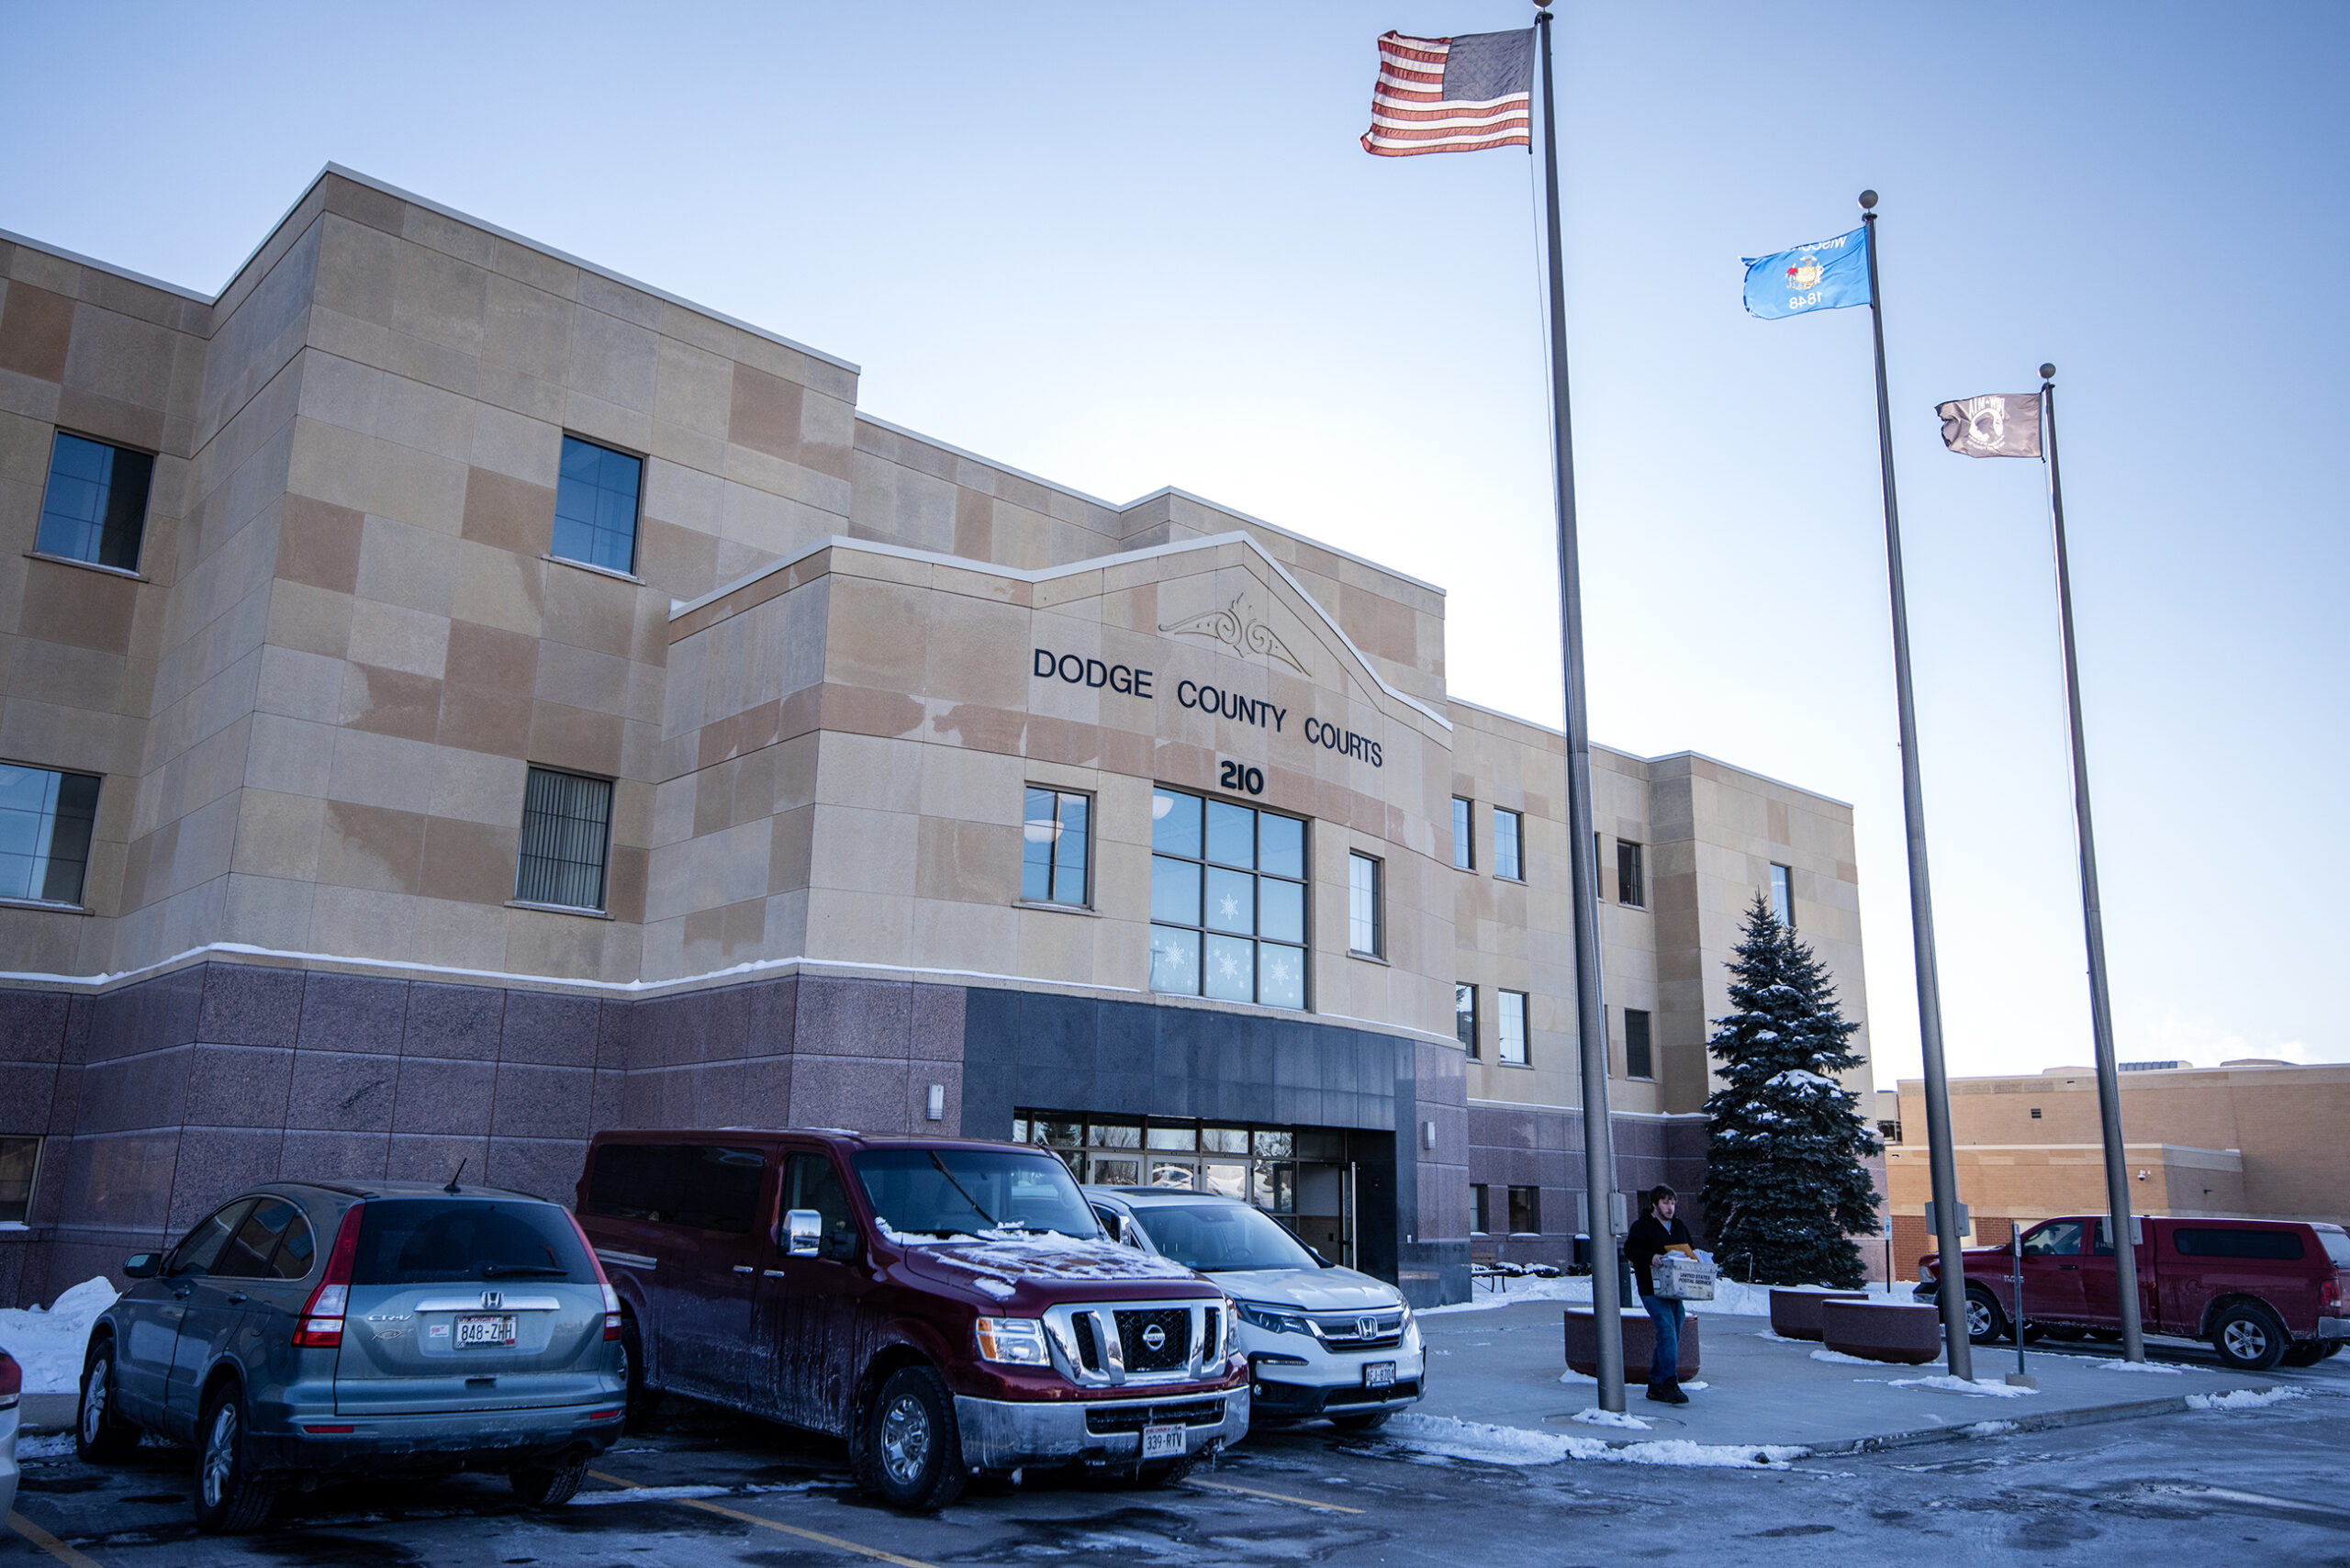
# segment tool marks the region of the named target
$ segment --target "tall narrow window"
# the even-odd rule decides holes
[[[54,436],[51,461],[36,544],[39,552],[127,571],[137,571],[154,461],[146,454],[98,442],[60,431]]]
[[[1790,868],[1774,863],[1770,868],[1770,897],[1774,916],[1782,925],[1792,929],[1795,924],[1793,907]]]
[[[633,571],[643,460],[567,435],[564,437],[551,547],[554,555],[626,574]]]
[[[1626,1076],[1635,1080],[1651,1080],[1654,1078],[1650,1012],[1627,1008],[1624,1012],[1626,1048]]]
[[[1473,844],[1473,816],[1472,801],[1454,796],[1451,801],[1452,848],[1453,864],[1457,869],[1470,870],[1474,868]]]
[[[26,1224],[29,1218],[33,1185],[36,1177],[42,1139],[35,1136],[0,1137],[0,1224]]]
[[[1305,1006],[1306,857],[1303,820],[1162,789],[1153,794],[1149,988],[1156,991],[1302,1009]]]
[[[1498,877],[1514,879],[1523,879],[1521,848],[1522,815],[1515,811],[1496,808],[1492,812],[1494,873]]]
[[[1478,1029],[1477,987],[1472,983],[1456,982],[1456,1034],[1470,1058],[1474,1059],[1479,1056]]]
[[[1030,786],[1026,790],[1024,830],[1022,897],[1024,901],[1082,906],[1088,902],[1090,799],[1086,794]]]
[[[1539,1213],[1539,1188],[1531,1186],[1511,1186],[1508,1190],[1509,1223],[1511,1234],[1539,1234],[1541,1228]]]
[[[1645,907],[1644,874],[1642,845],[1619,840],[1617,848],[1617,866],[1619,903],[1632,907]]]
[[[1490,1206],[1489,1187],[1482,1182],[1471,1186],[1472,1210],[1472,1231],[1477,1234],[1484,1234],[1490,1231]]]
[[[1528,998],[1525,992],[1503,990],[1499,994],[1499,1007],[1497,1022],[1497,1058],[1500,1062],[1525,1065],[1529,1063],[1528,1038]]]
[[[100,782],[98,777],[0,764],[0,897],[78,906],[82,900]]]
[[[533,767],[528,770],[515,897],[521,902],[573,909],[601,911],[604,907],[613,785],[610,781]]]
[[[1380,860],[1359,853],[1349,853],[1349,950],[1355,954],[1374,957],[1383,957],[1382,866]]]

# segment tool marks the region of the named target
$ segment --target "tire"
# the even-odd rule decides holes
[[[958,1495],[969,1477],[961,1452],[952,1400],[937,1372],[926,1365],[905,1367],[890,1375],[866,1406],[850,1443],[851,1466],[859,1486],[895,1508],[925,1512],[943,1508]]]
[[[2340,1340],[2329,1340],[2324,1343],[2320,1356],[2321,1360],[2332,1358],[2342,1350],[2344,1342]]]
[[[2288,1367],[2303,1368],[2314,1366],[2324,1358],[2326,1351],[2322,1345],[2312,1342],[2290,1344],[2281,1356],[2281,1364]]]
[[[198,1427],[196,1460],[195,1513],[197,1530],[210,1535],[248,1533],[264,1522],[274,1498],[274,1488],[268,1478],[255,1473],[246,1449],[244,1415],[240,1391],[232,1384],[223,1384],[207,1397]]]
[[[115,1353],[111,1340],[101,1343],[90,1358],[84,1372],[76,1418],[75,1443],[77,1456],[83,1462],[96,1465],[117,1463],[135,1450],[140,1440],[140,1429],[119,1414],[115,1395]]]
[[[1995,1296],[1986,1289],[1978,1285],[1969,1285],[1966,1290],[1966,1322],[1970,1342],[1975,1345],[1991,1345],[2005,1338],[2009,1330],[2007,1316]]]
[[[575,1496],[586,1476],[589,1460],[585,1454],[552,1466],[532,1466],[509,1473],[509,1484],[519,1503],[531,1507],[556,1507],[567,1503]]]
[[[1163,1487],[1181,1483],[1193,1472],[1195,1460],[1188,1455],[1182,1458],[1151,1462],[1141,1466],[1136,1478],[1138,1485],[1147,1488]]]
[[[621,1337],[622,1377],[624,1387],[624,1412],[622,1428],[625,1432],[640,1432],[650,1427],[662,1400],[661,1391],[645,1383],[643,1339],[637,1321],[632,1315],[623,1317]]]
[[[1365,1434],[1376,1431],[1385,1426],[1393,1412],[1383,1411],[1329,1417],[1331,1423],[1339,1431],[1350,1434]]]
[[[2264,1372],[2277,1366],[2290,1343],[2281,1325],[2268,1309],[2255,1303],[2239,1303],[2224,1307],[2212,1323],[2211,1343],[2223,1362],[2235,1370]]]

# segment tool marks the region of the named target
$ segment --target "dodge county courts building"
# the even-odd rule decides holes
[[[1463,1296],[1472,1249],[1563,1257],[1582,1185],[1561,737],[1448,690],[1443,590],[1171,488],[1116,507],[862,414],[855,366],[331,167],[215,298],[13,237],[0,248],[0,1300],[39,1300],[187,1225],[242,1182],[287,1176],[472,1178],[565,1197],[597,1127],[796,1124],[1023,1138],[1060,1148],[1089,1180],[1188,1184],[1250,1198],[1423,1302]],[[1607,1021],[1621,1187],[1700,1178],[1707,1018],[1726,1009],[1722,962],[1758,890],[1780,900],[1864,1016],[1851,812],[1841,803],[1691,754],[1652,758],[1596,755]]]

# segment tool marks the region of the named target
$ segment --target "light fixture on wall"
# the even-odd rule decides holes
[[[945,1085],[934,1083],[928,1086],[925,1112],[926,1119],[933,1122],[943,1121],[945,1106]]]
[[[2150,1171],[2145,1169],[2141,1169],[2137,1174],[2137,1179],[2142,1182],[2149,1180]]]
[[[1438,1133],[1436,1121],[1428,1120],[1423,1123],[1422,1135],[1423,1146],[1425,1149],[1432,1151],[1436,1148]]]

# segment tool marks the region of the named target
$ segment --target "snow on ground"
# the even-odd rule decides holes
[[[2009,1434],[2020,1430],[2019,1423],[2008,1420],[1986,1420],[1971,1424],[1960,1429],[1969,1435],[1978,1437],[1986,1437]]]
[[[15,1451],[19,1462],[73,1457],[76,1453],[73,1434],[50,1434],[37,1436],[18,1436]]]
[[[1508,1275],[1497,1282],[1503,1288],[1494,1291],[1485,1280],[1473,1281],[1470,1301],[1424,1309],[1416,1315],[1423,1317],[1475,1311],[1534,1301],[1553,1301],[1587,1307],[1592,1301],[1592,1282],[1589,1276],[1543,1278]],[[1724,1278],[1718,1282],[1715,1300],[1687,1303],[1690,1311],[1700,1315],[1768,1317],[1771,1285],[1747,1283]],[[1866,1287],[1872,1300],[1910,1304],[1911,1282],[1898,1282],[1889,1287],[1880,1282]],[[1622,1303],[1625,1311],[1639,1312],[1640,1306],[1636,1296]]]
[[[2098,1369],[2125,1372],[2155,1373],[2166,1375],[2183,1375],[2186,1369],[2177,1366],[2149,1361],[2132,1362],[2124,1360],[2098,1361],[2089,1364]]]
[[[1681,1467],[1764,1469],[1785,1468],[1791,1461],[1807,1456],[1808,1449],[1785,1445],[1708,1445],[1680,1439],[1652,1440],[1613,1447],[1598,1438],[1542,1432],[1405,1412],[1392,1418],[1383,1433],[1389,1441],[1418,1452],[1502,1465],[1528,1466],[1555,1464],[1570,1459]]]
[[[1818,1349],[1810,1351],[1810,1359],[1828,1363],[1879,1368],[1899,1364],[1874,1361],[1824,1349]]]
[[[0,1309],[0,1349],[8,1351],[23,1367],[23,1392],[29,1394],[74,1392],[78,1387],[90,1324],[118,1294],[106,1279],[98,1276],[67,1290],[48,1308]]]
[[[2195,1394],[2187,1395],[2185,1401],[2189,1408],[2199,1410],[2227,1410],[2256,1408],[2307,1396],[2303,1390],[2272,1387],[2265,1390],[2240,1390],[2216,1394]]]
[[[1571,1420],[1588,1425],[1641,1430],[1652,1430],[1648,1422],[1628,1414],[1606,1411],[1598,1407],[1588,1407],[1572,1416]]]
[[[1987,1379],[1967,1380],[1945,1374],[1918,1378],[1888,1380],[1888,1387],[1919,1387],[1972,1395],[2011,1397],[2036,1395],[2040,1390],[2008,1383],[2003,1381]]]

